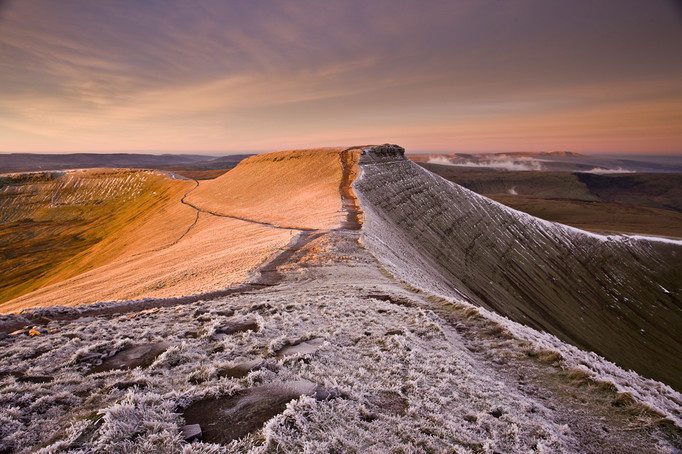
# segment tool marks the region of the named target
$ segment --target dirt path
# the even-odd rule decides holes
[[[363,213],[353,189],[351,185],[357,176],[359,170],[353,156],[352,152],[353,148],[342,151],[340,159],[343,170],[342,175],[342,181],[339,189],[342,200],[342,209],[347,212],[346,220],[341,225],[341,230],[361,230],[362,226],[362,222],[361,218]]]

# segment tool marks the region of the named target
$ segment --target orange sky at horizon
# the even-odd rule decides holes
[[[682,154],[682,23],[672,1],[545,2],[541,0],[430,2],[376,0],[322,3],[305,1],[222,2],[207,0],[190,5],[181,1],[115,2],[25,0],[0,2],[0,152],[191,152],[220,154],[387,142],[401,144],[410,152],[498,152],[566,150],[583,153]]]

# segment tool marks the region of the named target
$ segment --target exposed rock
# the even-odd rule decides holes
[[[320,347],[324,343],[325,339],[319,338],[315,338],[307,340],[298,340],[290,343],[277,351],[276,356],[278,358],[283,358],[299,354],[304,355],[315,353]]]
[[[370,294],[366,297],[391,303],[397,305],[407,307],[414,307],[414,304],[407,300],[399,298],[384,294]]]
[[[182,427],[181,430],[181,434],[184,441],[189,442],[202,439],[202,432],[201,428],[199,424],[190,424]]]
[[[152,363],[154,359],[170,347],[170,343],[162,342],[161,343],[145,344],[124,349],[104,361],[90,370],[90,373],[96,373],[116,369],[132,369],[136,367],[146,367]]]
[[[469,422],[476,422],[478,418],[477,417],[477,416],[472,414],[468,414],[464,416],[464,419]]]
[[[193,316],[194,317],[196,318],[206,314],[210,312],[206,309],[198,309],[194,311]]]
[[[230,317],[234,315],[235,313],[236,312],[232,309],[228,309],[226,310],[216,311],[215,313],[216,315]]]
[[[408,405],[407,401],[398,393],[394,391],[380,391],[369,397],[368,401],[372,406],[376,407],[379,412],[391,415],[405,415]]]
[[[503,412],[501,409],[497,408],[490,412],[490,416],[491,415],[496,418],[500,418],[503,414]]]
[[[405,149],[397,145],[388,144],[378,146],[366,147],[362,149],[362,153],[359,160],[360,164],[380,163],[393,161],[396,160],[403,160],[404,158]]]
[[[251,330],[254,331],[259,331],[259,326],[255,319],[249,318],[245,318],[243,319],[233,320],[219,326],[215,329],[215,334],[227,334],[227,335]]]
[[[252,305],[249,312],[255,312],[263,314],[269,312],[270,309],[272,309],[272,305],[265,303],[261,304]]]
[[[340,398],[344,398],[347,396],[336,388],[328,388],[320,386],[320,387],[316,388],[314,394],[314,398],[319,401],[334,400]]]
[[[284,410],[288,402],[302,395],[313,395],[317,387],[314,383],[303,380],[291,382],[274,383],[244,390],[234,395],[213,399],[202,400],[194,403],[184,410],[183,415],[188,425],[201,424],[204,442],[226,444],[259,429],[270,419]]]

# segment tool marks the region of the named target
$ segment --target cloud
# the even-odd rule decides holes
[[[527,1],[522,8],[497,2],[429,2],[428,8],[415,1],[335,2],[278,1],[238,2],[200,1],[190,4],[181,1],[59,2],[25,0],[7,3],[0,24],[0,150],[42,148],[49,142],[57,149],[100,147],[118,150],[133,143],[152,149],[255,149],[277,143],[277,139],[302,143],[337,140],[354,143],[372,139],[398,141],[418,149],[454,150],[583,148],[595,143],[601,148],[621,130],[636,131],[639,139],[615,143],[652,144],[659,149],[681,141],[681,133],[665,132],[665,138],[652,141],[652,134],[663,138],[659,125],[674,125],[682,93],[679,82],[682,71],[672,30],[657,6],[617,8],[582,6]],[[656,117],[627,115],[654,101],[658,104]],[[657,19],[657,27],[632,27],[632,22]],[[589,121],[579,120],[595,110]]]
[[[479,167],[499,169],[514,171],[538,171],[546,169],[541,161],[536,159],[524,157],[516,157],[512,158],[504,155],[491,156],[489,155],[477,160],[463,158],[441,157],[431,157],[426,161],[429,163],[454,166],[467,167]]]
[[[585,173],[605,174],[626,173],[635,173],[635,171],[633,170],[626,170],[619,166],[620,167],[618,167],[614,169],[609,169],[598,167],[596,167],[590,170],[584,172],[587,172]]]

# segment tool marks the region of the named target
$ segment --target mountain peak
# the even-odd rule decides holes
[[[362,153],[360,157],[360,162],[363,163],[400,161],[405,160],[405,150],[404,148],[394,144],[385,144],[381,145],[367,146],[361,148]]]

